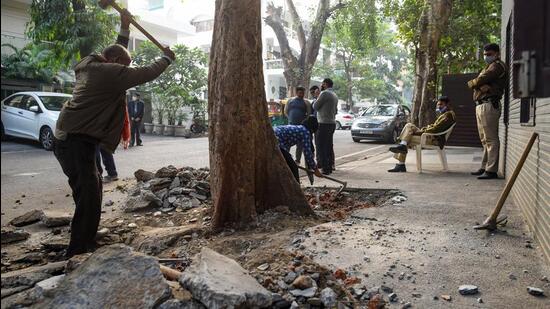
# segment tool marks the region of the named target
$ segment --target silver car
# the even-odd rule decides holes
[[[354,142],[359,142],[364,139],[373,140],[379,140],[394,143],[399,136],[401,131],[409,119],[410,111],[406,106],[394,104],[382,104],[367,107],[353,122],[351,130],[351,134]]]

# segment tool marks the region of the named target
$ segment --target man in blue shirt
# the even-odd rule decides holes
[[[288,119],[288,125],[301,125],[304,120],[311,114],[312,110],[310,103],[304,99],[305,93],[305,88],[300,86],[296,87],[296,97],[289,100],[285,107],[284,112]],[[297,163],[300,164],[301,159],[303,150],[299,144],[296,148],[296,156],[295,158]]]
[[[312,139],[313,133],[318,129],[318,124],[315,117],[311,116],[305,119],[301,125],[292,125],[278,126],[273,129],[279,142],[280,149],[288,165],[296,179],[299,183],[299,174],[297,165],[290,154],[289,149],[293,146],[301,146],[303,149],[307,167],[308,169],[313,170],[316,176],[322,177],[322,175],[317,167],[314,157],[314,151]]]

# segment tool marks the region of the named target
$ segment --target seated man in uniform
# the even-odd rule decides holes
[[[408,149],[420,144],[421,137],[422,133],[440,133],[445,131],[451,127],[456,121],[455,113],[451,110],[449,102],[450,102],[449,98],[445,96],[442,96],[438,99],[436,111],[438,116],[434,123],[425,127],[421,128],[416,127],[413,123],[408,123],[403,129],[399,138],[401,143],[388,149],[395,154],[394,157],[399,161],[393,169],[388,170],[388,172],[406,172],[405,162]],[[429,136],[426,142],[429,144],[435,145],[439,144],[441,148],[446,142],[444,136]]]
[[[317,167],[314,157],[314,150],[312,140],[313,133],[317,132],[318,125],[317,120],[314,116],[309,116],[303,121],[301,125],[290,125],[278,126],[274,128],[274,132],[279,142],[279,146],[284,158],[296,179],[299,183],[299,176],[298,167],[295,161],[289,152],[289,149],[293,146],[298,146],[303,148],[306,162],[308,169],[313,170],[316,176],[321,177],[322,175]]]

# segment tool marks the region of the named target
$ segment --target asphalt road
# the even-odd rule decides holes
[[[66,196],[70,191],[66,178],[52,152],[45,151],[35,142],[12,138],[1,143],[1,201],[2,223],[31,209],[54,209],[71,207],[72,200]],[[143,139],[144,147],[134,147],[128,150],[120,150],[114,155],[120,179],[133,176],[134,171],[140,168],[153,171],[170,164],[178,167],[185,166],[191,166],[196,168],[208,166],[208,138],[196,138],[190,139],[145,135]],[[337,165],[342,163],[365,158],[365,156],[385,150],[387,146],[376,142],[353,143],[349,131],[336,131],[334,140]]]

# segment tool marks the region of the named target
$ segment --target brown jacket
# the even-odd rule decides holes
[[[154,80],[168,67],[169,61],[162,57],[150,65],[142,67],[130,67],[114,63],[106,63],[101,56],[91,55],[84,58],[75,66],[76,82],[72,100],[63,106],[56,127],[56,137],[62,139],[68,134],[78,134],[88,136],[99,141],[100,146],[107,151],[114,152],[120,140],[124,122],[124,115],[126,107],[126,89]]]
[[[487,65],[480,73],[477,78],[473,79],[468,82],[468,87],[474,91],[473,96],[474,101],[479,101],[487,98],[494,97],[500,99],[502,96],[506,85],[507,77],[506,79],[507,68],[505,63],[499,59],[496,60]]]

